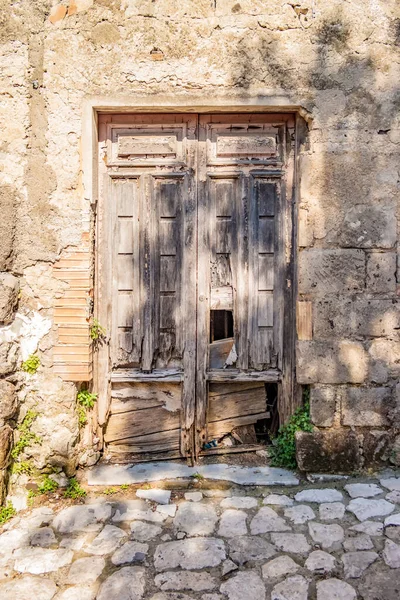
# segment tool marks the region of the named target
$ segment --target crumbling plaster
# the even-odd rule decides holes
[[[390,458],[390,442],[398,434],[393,419],[399,400],[394,391],[399,377],[398,305],[399,273],[398,245],[400,118],[400,7],[397,0],[345,1],[300,0],[296,3],[279,0],[67,0],[2,0],[0,36],[1,117],[0,170],[1,186],[0,269],[18,278],[18,302],[11,305],[25,319],[46,319],[53,325],[37,344],[42,364],[36,377],[20,373],[21,347],[18,339],[1,342],[0,353],[6,366],[1,375],[14,386],[19,408],[4,424],[13,428],[30,405],[71,432],[71,442],[57,448],[58,428],[40,422],[44,441],[33,457],[40,469],[47,465],[64,467],[77,461],[77,430],[74,403],[76,387],[53,373],[53,348],[57,342],[57,329],[54,325],[54,304],[68,286],[53,274],[53,265],[68,248],[79,248],[83,234],[90,231],[96,201],[96,177],[93,169],[97,110],[193,110],[249,108],[299,110],[309,123],[309,139],[300,159],[302,231],[299,256],[299,298],[313,304],[313,339],[298,342],[298,381],[326,390],[330,412],[335,407],[332,417],[318,416],[322,393],[311,410],[317,426],[334,423],[334,431],[354,426],[362,453],[365,433],[376,426],[388,428],[385,458]],[[364,422],[350,423],[341,391],[344,386],[351,401],[366,388],[365,398],[375,397]],[[3,327],[11,327],[9,306]],[[323,369],[321,359],[330,363]]]

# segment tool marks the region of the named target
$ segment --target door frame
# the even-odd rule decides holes
[[[294,138],[294,152],[290,167],[287,171],[286,188],[290,202],[290,209],[288,213],[286,254],[287,258],[286,281],[284,296],[285,311],[284,330],[283,334],[286,348],[283,359],[278,406],[281,423],[286,423],[302,400],[295,378],[295,363],[297,278],[296,264],[298,243],[298,208],[300,200],[300,156],[307,139],[308,125],[313,117],[301,104],[294,105],[289,98],[275,97],[249,97],[234,104],[228,102],[194,98],[190,103],[190,98],[184,99],[180,105],[174,97],[166,98],[154,105],[145,97],[137,97],[135,102],[130,99],[93,97],[85,100],[83,108],[82,147],[82,183],[84,200],[82,218],[84,222],[92,220],[94,239],[94,317],[98,316],[100,303],[98,278],[101,268],[99,264],[98,231],[98,222],[99,182],[100,174],[98,157],[99,143],[98,116],[105,113],[195,113],[199,115],[209,113],[277,113],[293,114],[295,119]],[[108,352],[101,345],[93,360],[93,387],[99,398],[93,424],[93,433],[103,445],[103,428],[107,420],[109,410],[108,401],[110,382],[101,374],[108,371]]]

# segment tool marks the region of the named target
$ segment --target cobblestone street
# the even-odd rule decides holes
[[[400,480],[394,472],[386,472],[378,478],[362,479],[317,477],[287,486],[244,486],[211,482],[201,477],[174,481],[167,490],[156,484],[89,488],[85,502],[69,504],[51,495],[37,507],[21,513],[6,524],[0,537],[0,598],[6,600],[253,600],[394,600],[400,598]]]

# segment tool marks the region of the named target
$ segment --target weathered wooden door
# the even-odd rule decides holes
[[[104,115],[100,117],[100,185],[98,222],[97,301],[98,320],[107,328],[108,343],[100,346],[98,366],[99,417],[108,453],[117,461],[141,456],[168,457],[180,455],[196,458],[208,442],[221,439],[233,429],[268,417],[264,382],[281,382],[285,355],[283,349],[289,237],[288,220],[287,168],[291,154],[292,117],[279,115],[146,115]]]

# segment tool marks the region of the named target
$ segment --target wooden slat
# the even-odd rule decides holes
[[[144,371],[151,371],[153,365],[155,325],[159,325],[154,323],[156,306],[158,297],[155,293],[154,285],[155,281],[156,252],[158,237],[157,231],[158,217],[158,207],[153,206],[152,180],[151,175],[143,175],[141,179],[141,202],[142,226],[140,232],[141,239],[140,248],[141,292],[143,308],[143,331],[144,333],[142,351],[142,367]]]
[[[180,317],[182,341],[184,378],[182,400],[182,423],[181,446],[182,454],[193,461],[195,457],[194,433],[196,409],[196,395],[199,391],[196,387],[196,344],[197,272],[196,260],[197,248],[197,181],[193,175],[197,166],[197,116],[186,117],[188,127],[186,140],[187,148],[186,156],[188,171],[185,176],[184,185],[184,194],[185,202],[183,215],[182,278],[180,302]]]
[[[169,411],[162,407],[153,407],[148,409],[138,410],[127,413],[123,413],[111,414],[106,427],[104,438],[107,443],[114,442],[141,435],[146,435],[172,429],[178,429],[180,426],[180,411],[173,412]]]
[[[208,423],[207,427],[208,435],[208,439],[218,439],[223,436],[228,434],[234,429],[239,426],[254,423],[263,419],[267,419],[271,416],[269,412],[265,411],[265,412],[254,415],[243,416],[241,417]]]
[[[244,384],[237,383],[230,385],[231,390],[227,390],[225,384],[214,384],[210,385],[210,390],[207,414],[207,419],[209,423],[226,419],[264,412],[266,411],[266,394],[264,385],[262,383],[257,386],[248,387]]]
[[[111,392],[112,397],[111,410],[112,413],[119,413],[146,408],[150,408],[154,406],[163,406],[167,404],[170,410],[177,410],[181,408],[181,386],[177,384],[159,383],[155,384],[151,383],[136,383],[132,384],[122,383],[114,383]]]
[[[178,383],[183,381],[183,372],[179,369],[174,369],[170,369],[158,370],[154,369],[151,373],[143,373],[142,371],[135,369],[120,369],[111,373],[111,381],[116,382],[148,382],[153,381]]]
[[[248,177],[243,176],[237,181],[235,199],[235,212],[234,221],[235,231],[234,236],[238,242],[232,248],[233,279],[236,292],[234,296],[234,334],[237,353],[238,358],[236,364],[239,369],[247,369],[249,364],[248,349],[249,344],[248,325],[249,295],[249,279],[252,275],[249,271],[249,235],[248,231],[249,223],[248,219],[250,194]]]
[[[234,341],[233,338],[228,338],[226,339],[218,340],[209,344],[209,365],[211,369],[223,369],[226,361],[232,349]]]
[[[226,369],[222,370],[209,370],[206,375],[208,381],[213,382],[227,382],[231,381],[246,382],[254,381],[277,382],[281,380],[281,373],[278,369],[273,369],[265,371],[248,371],[248,372],[231,369]]]
[[[120,445],[118,442],[114,443],[109,443],[107,447],[107,451],[111,451],[116,455],[126,453],[160,452],[175,450],[179,450],[180,440],[180,429],[178,428],[173,430],[163,431],[152,434],[140,436],[136,436],[125,439]]]

